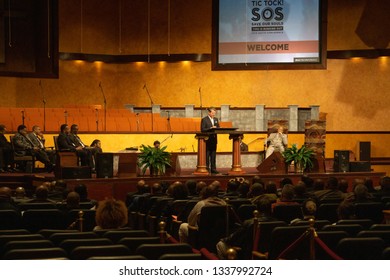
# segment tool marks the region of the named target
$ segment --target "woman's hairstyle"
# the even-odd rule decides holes
[[[99,142],[102,142],[98,139],[97,139],[93,140],[93,141],[90,146],[92,147],[96,146]]]
[[[123,201],[111,199],[107,199],[99,202],[96,212],[96,223],[100,228],[105,229],[114,229],[124,227],[128,222],[128,212],[125,204]]]

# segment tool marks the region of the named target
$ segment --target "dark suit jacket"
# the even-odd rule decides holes
[[[10,149],[12,149],[12,145],[11,144],[6,138],[4,134],[0,133],[0,147]]]
[[[211,129],[212,125],[211,121],[208,115],[207,117],[203,117],[201,121],[201,131],[203,132],[207,132]],[[215,134],[211,134],[206,142],[207,145],[216,145],[217,143],[217,135]],[[214,118],[214,125],[219,128],[220,127],[219,122],[217,118]]]
[[[76,148],[72,142],[69,138],[65,133],[60,133],[58,136],[57,141],[58,149],[61,151],[76,151]]]

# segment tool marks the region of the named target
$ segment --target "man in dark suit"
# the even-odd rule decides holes
[[[219,173],[216,169],[216,161],[217,139],[217,135],[215,134],[211,134],[210,133],[209,138],[206,142],[206,165],[208,170],[213,174],[217,174]],[[208,115],[201,120],[201,131],[203,132],[207,132],[214,128],[218,128],[220,127],[218,119],[215,117],[216,113],[216,109],[213,107],[207,109],[208,113]]]
[[[60,134],[58,135],[57,142],[58,147],[59,151],[69,151],[76,152],[78,157],[80,158],[81,164],[83,166],[88,166],[88,155],[86,151],[80,146],[76,146],[71,140],[69,136],[70,132],[70,127],[66,124],[62,124],[60,128],[61,130]]]
[[[72,124],[70,130],[69,138],[75,146],[76,147],[82,147],[82,149],[86,152],[88,160],[88,165],[92,167],[93,171],[95,168],[96,154],[99,153],[99,148],[95,147],[91,147],[84,144],[80,137],[78,135],[79,128],[77,124]]]
[[[48,172],[52,172],[54,167],[52,163],[51,163],[47,154],[43,149],[39,147],[34,145],[27,135],[28,135],[27,128],[25,125],[19,125],[18,128],[18,132],[14,135],[13,140],[14,147],[16,156],[17,155],[23,156],[26,155],[33,155],[37,159],[43,163],[44,163],[46,168]]]
[[[1,124],[0,125],[0,172],[10,172],[14,171],[13,166],[14,165],[13,160],[13,152],[12,145],[7,139],[4,134],[5,134],[7,130],[5,125]]]

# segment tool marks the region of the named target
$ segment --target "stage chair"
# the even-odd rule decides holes
[[[175,244],[144,244],[140,246],[136,249],[136,254],[138,255],[142,255],[148,259],[149,260],[158,260],[162,255],[167,254],[173,253],[174,254],[189,254],[193,253],[191,246],[189,244],[181,243],[177,243]]]
[[[10,136],[10,140],[14,154],[13,152],[14,161],[20,168],[21,169],[28,173],[32,173],[35,172],[35,157],[32,155],[26,155],[22,156],[18,155],[15,151],[13,139],[13,136]]]
[[[288,120],[284,120],[281,119],[277,120],[268,120],[267,123],[267,139],[271,133],[276,133],[278,129],[277,130],[278,126],[284,127],[283,128],[283,134],[289,135],[288,134],[288,124],[289,124]],[[266,147],[268,148],[269,144],[268,140],[266,143]],[[278,151],[276,148],[275,151]],[[285,148],[287,148],[286,146]]]
[[[0,230],[4,230],[17,229],[22,228],[22,218],[20,212],[13,210],[0,210],[0,222],[1,220],[0,226]]]
[[[111,245],[89,246],[79,246],[74,249],[71,253],[70,255],[70,259],[77,260],[84,260],[88,259],[92,257],[96,257],[119,256],[126,256],[130,255],[128,248],[126,246],[117,244],[118,245]]]
[[[5,254],[3,258],[5,259],[12,260],[22,259],[26,260],[37,259],[67,259],[67,255],[65,251],[63,249],[54,247],[52,248],[30,249],[16,249],[9,251]]]
[[[76,248],[80,246],[96,246],[109,245],[113,245],[113,243],[110,239],[106,238],[93,238],[89,239],[66,239],[62,241],[59,245],[59,247],[63,249],[68,253],[66,254],[70,255],[72,251]]]
[[[160,242],[160,237],[158,236],[154,237],[125,237],[119,240],[118,243],[119,244],[125,245],[129,250],[130,252],[130,254],[136,254],[136,249],[140,246],[144,244],[159,244]]]
[[[337,254],[344,259],[349,260],[378,260],[382,259],[382,253],[385,248],[384,242],[381,238],[375,237],[358,237],[360,238],[354,237],[356,238],[345,238],[340,241],[337,246],[336,251]]]

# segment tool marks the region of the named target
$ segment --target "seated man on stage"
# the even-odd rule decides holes
[[[37,147],[45,151],[49,158],[51,163],[54,164],[55,162],[55,151],[46,149],[45,144],[45,139],[40,127],[38,125],[34,125],[32,128],[32,132],[27,135],[30,140],[34,146],[35,147]]]
[[[1,124],[0,125],[0,173],[3,172],[12,172],[16,170],[12,167],[14,167],[13,156],[13,150],[12,145],[7,139],[4,134],[6,133],[7,129],[5,125]]]
[[[265,142],[269,143],[266,153],[266,158],[268,158],[275,150],[281,152],[279,153],[283,153],[288,142],[287,141],[287,135],[283,133],[283,127],[281,126],[277,126],[277,132],[271,133]]]
[[[81,164],[83,166],[88,166],[89,164],[88,157],[88,153],[80,146],[76,146],[71,140],[69,136],[70,132],[70,127],[66,124],[62,124],[60,128],[61,130],[60,134],[58,135],[57,142],[58,148],[60,152],[63,151],[69,151],[76,152],[78,157],[80,158]]]
[[[73,144],[77,147],[81,147],[87,154],[89,164],[88,165],[92,167],[94,170],[95,166],[94,159],[96,158],[96,154],[99,152],[99,148],[95,147],[90,147],[84,144],[83,142],[78,135],[78,133],[79,129],[77,124],[72,124],[71,127],[70,131],[69,138]]]
[[[210,134],[208,139],[206,142],[206,166],[209,172],[213,174],[217,174],[219,173],[216,169],[216,161],[217,139],[217,135],[215,134]],[[220,127],[218,119],[215,117],[216,113],[216,108],[212,107],[211,107],[207,109],[209,115],[201,119],[201,131],[203,132],[207,132],[212,129],[214,128],[218,128]]]
[[[35,156],[38,160],[45,164],[45,168],[46,168],[48,172],[52,172],[54,167],[54,166],[50,161],[48,155],[45,151],[45,150],[39,147],[34,145],[33,143],[27,135],[27,127],[24,125],[19,125],[18,128],[18,132],[14,135],[13,140],[14,147],[15,151],[15,154],[18,155],[22,156],[29,155]]]

